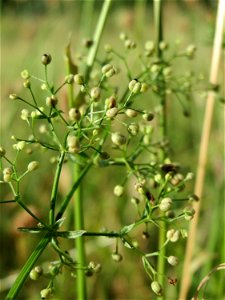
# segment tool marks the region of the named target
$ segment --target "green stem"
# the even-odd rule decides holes
[[[110,5],[111,0],[104,0],[104,4],[103,4],[102,8],[96,28],[93,39],[93,45],[91,48],[87,58],[87,64],[85,72],[85,82],[88,83],[90,73],[93,67],[100,41],[102,35],[106,20]],[[85,265],[85,256],[84,237],[81,236],[76,239],[75,243],[77,251],[77,261],[80,267],[77,271],[77,299],[82,300],[87,299],[86,280],[85,274],[82,269]],[[84,229],[84,213],[82,195],[82,188],[81,183],[76,188],[76,192],[74,209],[75,225],[76,230]],[[74,173],[75,183],[79,180],[81,171],[80,166],[76,164],[74,169]],[[79,98],[79,94],[78,96],[77,100]]]
[[[164,245],[166,240],[166,225],[165,221],[162,221],[160,225],[159,234],[158,246],[159,250],[159,254],[157,268],[157,279],[158,281],[161,285],[164,291],[165,291],[165,259],[166,253]],[[161,61],[162,57],[162,52],[159,46],[160,41],[164,40],[163,39],[162,15],[162,4],[161,0],[154,0],[154,18],[156,34],[156,52],[157,56]],[[160,122],[161,136],[163,140],[165,140],[166,132],[166,100],[163,92],[161,96],[160,102],[161,108],[161,117]],[[164,149],[162,149],[161,154],[161,161],[163,162],[165,157],[165,153]],[[163,299],[163,297],[158,297],[158,299]]]
[[[9,292],[6,297],[6,300],[9,300],[18,299],[17,296],[23,286],[25,281],[36,262],[48,244],[50,240],[50,237],[47,235],[45,235],[38,244],[26,262],[12,286]]]
[[[59,181],[60,176],[64,159],[65,154],[64,150],[63,152],[61,152],[59,160],[56,171],[54,179],[52,191],[50,203],[49,220],[50,225],[53,225],[55,220],[55,207],[57,196],[58,187]]]
[[[93,66],[96,56],[100,41],[103,31],[107,17],[109,10],[110,5],[112,0],[104,0],[104,4],[103,4],[101,12],[96,29],[94,34],[93,41],[93,45],[90,50],[87,60],[87,65],[85,73],[85,81],[87,82],[89,78],[90,72]]]

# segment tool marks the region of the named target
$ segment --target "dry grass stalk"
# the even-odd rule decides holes
[[[215,99],[215,94],[213,91],[209,91],[207,97],[205,113],[203,126],[200,147],[197,173],[195,187],[195,194],[201,199],[202,197],[204,184],[205,174],[205,169],[207,161],[207,155],[210,135],[213,112]],[[179,298],[181,300],[187,299],[187,295],[191,280],[191,264],[196,236],[197,227],[199,216],[201,201],[194,203],[194,208],[196,212],[195,216],[193,220],[190,225],[189,232],[190,232],[187,243],[186,250],[181,287]],[[225,1],[223,0],[219,0],[218,5],[217,18],[212,57],[210,75],[210,82],[213,86],[217,85],[218,81],[218,77],[219,65],[221,54],[222,47],[223,29],[224,31]]]

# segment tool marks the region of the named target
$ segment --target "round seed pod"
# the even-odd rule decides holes
[[[43,65],[47,65],[50,64],[50,63],[52,59],[51,55],[49,54],[43,54],[41,61]]]
[[[151,113],[144,113],[143,116],[142,116],[144,120],[149,122],[153,120],[154,118],[154,114],[150,112]]]
[[[129,125],[128,125],[127,129],[130,134],[134,136],[136,136],[138,134],[139,130],[139,125],[134,123]]]
[[[111,139],[113,143],[114,144],[118,146],[124,145],[126,142],[126,137],[120,133],[116,132],[117,133],[113,133],[111,137]]]
[[[168,47],[168,43],[164,41],[161,41],[159,44],[160,51],[161,49],[162,51],[167,49]]]
[[[124,191],[124,187],[120,185],[116,185],[114,188],[113,192],[115,196],[120,197],[123,195]]]
[[[101,89],[99,87],[96,87],[92,88],[90,94],[91,96],[94,100],[98,100],[100,98],[101,94]]]
[[[47,299],[51,297],[49,296],[51,296],[53,291],[52,290],[51,288],[48,288],[41,290],[40,294],[41,298],[42,299]]]
[[[116,252],[115,251],[112,255],[112,259],[116,262],[118,262],[122,261],[123,258],[122,255]]]
[[[164,198],[161,200],[160,206],[159,204],[159,209],[164,212],[168,211],[168,209],[169,211],[172,205],[172,199],[168,197]]]
[[[67,144],[69,148],[79,148],[79,140],[76,136],[72,135],[69,135],[67,138]]]
[[[26,109],[22,109],[21,114],[21,119],[27,121],[30,115],[29,111]]]
[[[69,111],[69,119],[72,121],[79,121],[81,117],[81,113],[80,112],[77,108],[71,108]]]
[[[108,109],[106,113],[106,116],[111,119],[115,117],[116,116],[118,112],[118,108],[117,107],[113,107],[113,108]]]
[[[179,261],[179,259],[175,256],[169,256],[167,259],[168,263],[172,266],[174,266],[178,265]]]
[[[10,94],[9,97],[11,100],[15,100],[19,98],[18,97],[17,94]]]
[[[52,95],[51,97],[47,97],[46,100],[46,105],[49,107],[55,107],[57,105],[58,101],[56,97],[57,96]]]
[[[66,76],[65,79],[66,83],[68,84],[72,84],[74,81],[74,75],[72,74],[70,74]]]
[[[171,230],[168,230],[166,235],[168,240],[172,242],[177,242],[179,239],[180,235],[180,231],[173,229],[169,229]]]
[[[110,64],[107,64],[103,66],[102,69],[102,73],[105,74],[113,68],[114,67]]]
[[[74,76],[74,82],[79,85],[83,85],[84,83],[84,79],[82,75],[81,74],[77,74],[75,75]]]
[[[159,282],[157,281],[153,281],[151,284],[151,288],[154,293],[159,296],[162,296],[162,288]]]
[[[26,88],[30,88],[31,86],[30,80],[28,79],[26,79],[23,84],[24,87]]]
[[[30,171],[30,172],[35,170],[39,168],[39,162],[37,161],[33,161],[29,163],[27,167],[28,171]]]
[[[125,113],[129,118],[133,118],[137,116],[138,114],[138,112],[132,109],[126,109]]]
[[[143,93],[141,92],[146,92],[147,91],[149,87],[148,84],[144,83],[142,83],[141,86],[140,92]]]
[[[116,98],[113,96],[111,96],[105,100],[105,107],[108,109],[112,108],[116,106]]]

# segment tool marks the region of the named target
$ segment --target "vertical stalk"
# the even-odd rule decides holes
[[[213,114],[215,98],[215,93],[209,90],[206,105],[204,119],[201,138],[199,153],[197,172],[195,186],[195,194],[201,199],[203,192],[205,176],[205,170],[207,161],[207,157],[210,135]],[[179,299],[186,299],[191,280],[192,275],[190,271],[191,262],[195,243],[197,227],[200,210],[201,201],[194,203],[193,207],[195,210],[195,214],[194,218],[191,223],[189,229],[189,235],[186,248],[185,259],[183,268],[183,272],[180,292]],[[216,27],[214,41],[212,57],[210,75],[210,83],[213,85],[217,85],[218,81],[218,73],[220,64],[220,60],[222,45],[224,25],[225,1],[221,0],[218,3]]]
[[[158,281],[161,285],[164,291],[165,281],[165,247],[163,247],[164,244],[166,240],[166,225],[164,221],[162,221],[160,225],[159,234],[158,246],[159,250],[159,254],[157,268]],[[161,62],[163,54],[159,46],[159,43],[163,40],[162,11],[162,1],[160,0],[154,0],[154,20],[156,35],[155,40],[156,38],[156,55]],[[160,101],[161,109],[160,128],[161,136],[162,140],[165,140],[166,132],[166,100],[164,92],[162,88],[162,92]],[[163,162],[165,157],[165,152],[162,148],[160,160]],[[158,297],[158,299],[162,299],[162,297]]]
[[[93,67],[100,41],[103,31],[107,17],[111,1],[112,0],[104,0],[104,1],[93,38],[93,45],[90,50],[87,60],[87,64],[85,72],[85,79],[86,83],[88,82],[90,73]],[[87,299],[87,293],[85,272],[81,269],[86,263],[85,250],[85,246],[84,237],[82,236],[75,239],[75,244],[77,252],[77,257],[76,259],[80,268],[78,268],[77,273],[77,300],[83,300]],[[74,224],[76,230],[84,229],[84,212],[82,194],[82,185],[80,184],[76,191],[75,197],[74,212],[74,219],[75,217]],[[74,180],[76,181],[79,177],[82,170],[79,165],[75,165],[74,170]]]

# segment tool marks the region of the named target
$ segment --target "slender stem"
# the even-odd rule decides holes
[[[65,154],[64,150],[63,152],[61,152],[59,160],[56,171],[54,179],[52,191],[50,203],[49,220],[50,225],[53,225],[55,220],[55,208],[57,196],[59,180],[61,172],[64,159]]]
[[[85,71],[85,82],[88,83],[90,73],[93,67],[99,45],[107,17],[111,1],[112,0],[104,0],[104,1],[93,38],[93,45],[91,48],[87,58],[87,65]],[[77,299],[82,300],[87,299],[86,280],[85,274],[82,269],[85,264],[85,257],[84,236],[76,238],[75,243],[77,251],[77,261],[80,267],[77,271]],[[84,214],[82,192],[81,180],[76,188],[76,192],[74,209],[75,225],[76,230],[84,229]],[[75,183],[79,180],[81,171],[80,166],[76,164],[74,169],[74,173]],[[77,101],[79,98],[78,94]]]
[[[9,292],[6,297],[6,300],[9,300],[18,299],[17,296],[24,284],[27,277],[38,259],[48,244],[50,240],[50,237],[47,235],[45,235],[38,244],[26,262],[15,281],[12,286]]]
[[[101,12],[96,29],[94,35],[93,41],[93,45],[90,50],[87,60],[87,67],[85,73],[85,80],[88,81],[91,69],[92,69],[96,56],[100,41],[103,31],[107,17],[109,10],[110,5],[112,0],[104,0],[104,3]]]
[[[88,163],[85,168],[80,172],[79,176],[75,182],[74,183],[70,191],[65,198],[62,203],[59,210],[58,214],[56,216],[56,221],[62,217],[72,197],[79,186],[81,181],[82,181],[84,177],[90,168],[92,164],[93,163]]]
[[[159,234],[158,246],[159,250],[159,254],[157,268],[157,274],[158,278],[157,279],[158,281],[161,285],[164,291],[165,283],[165,257],[166,253],[164,245],[166,240],[166,225],[165,221],[162,221],[160,225]],[[161,0],[154,0],[154,18],[156,34],[156,50],[157,56],[161,61],[162,57],[162,52],[158,44],[162,41],[163,37],[162,16],[162,4]],[[160,101],[161,101],[160,106],[161,104],[161,117],[160,122],[161,136],[164,141],[166,134],[166,100],[163,92]],[[162,149],[161,154],[161,161],[163,162],[165,156],[164,149]],[[158,299],[163,299],[162,297],[158,297]]]

